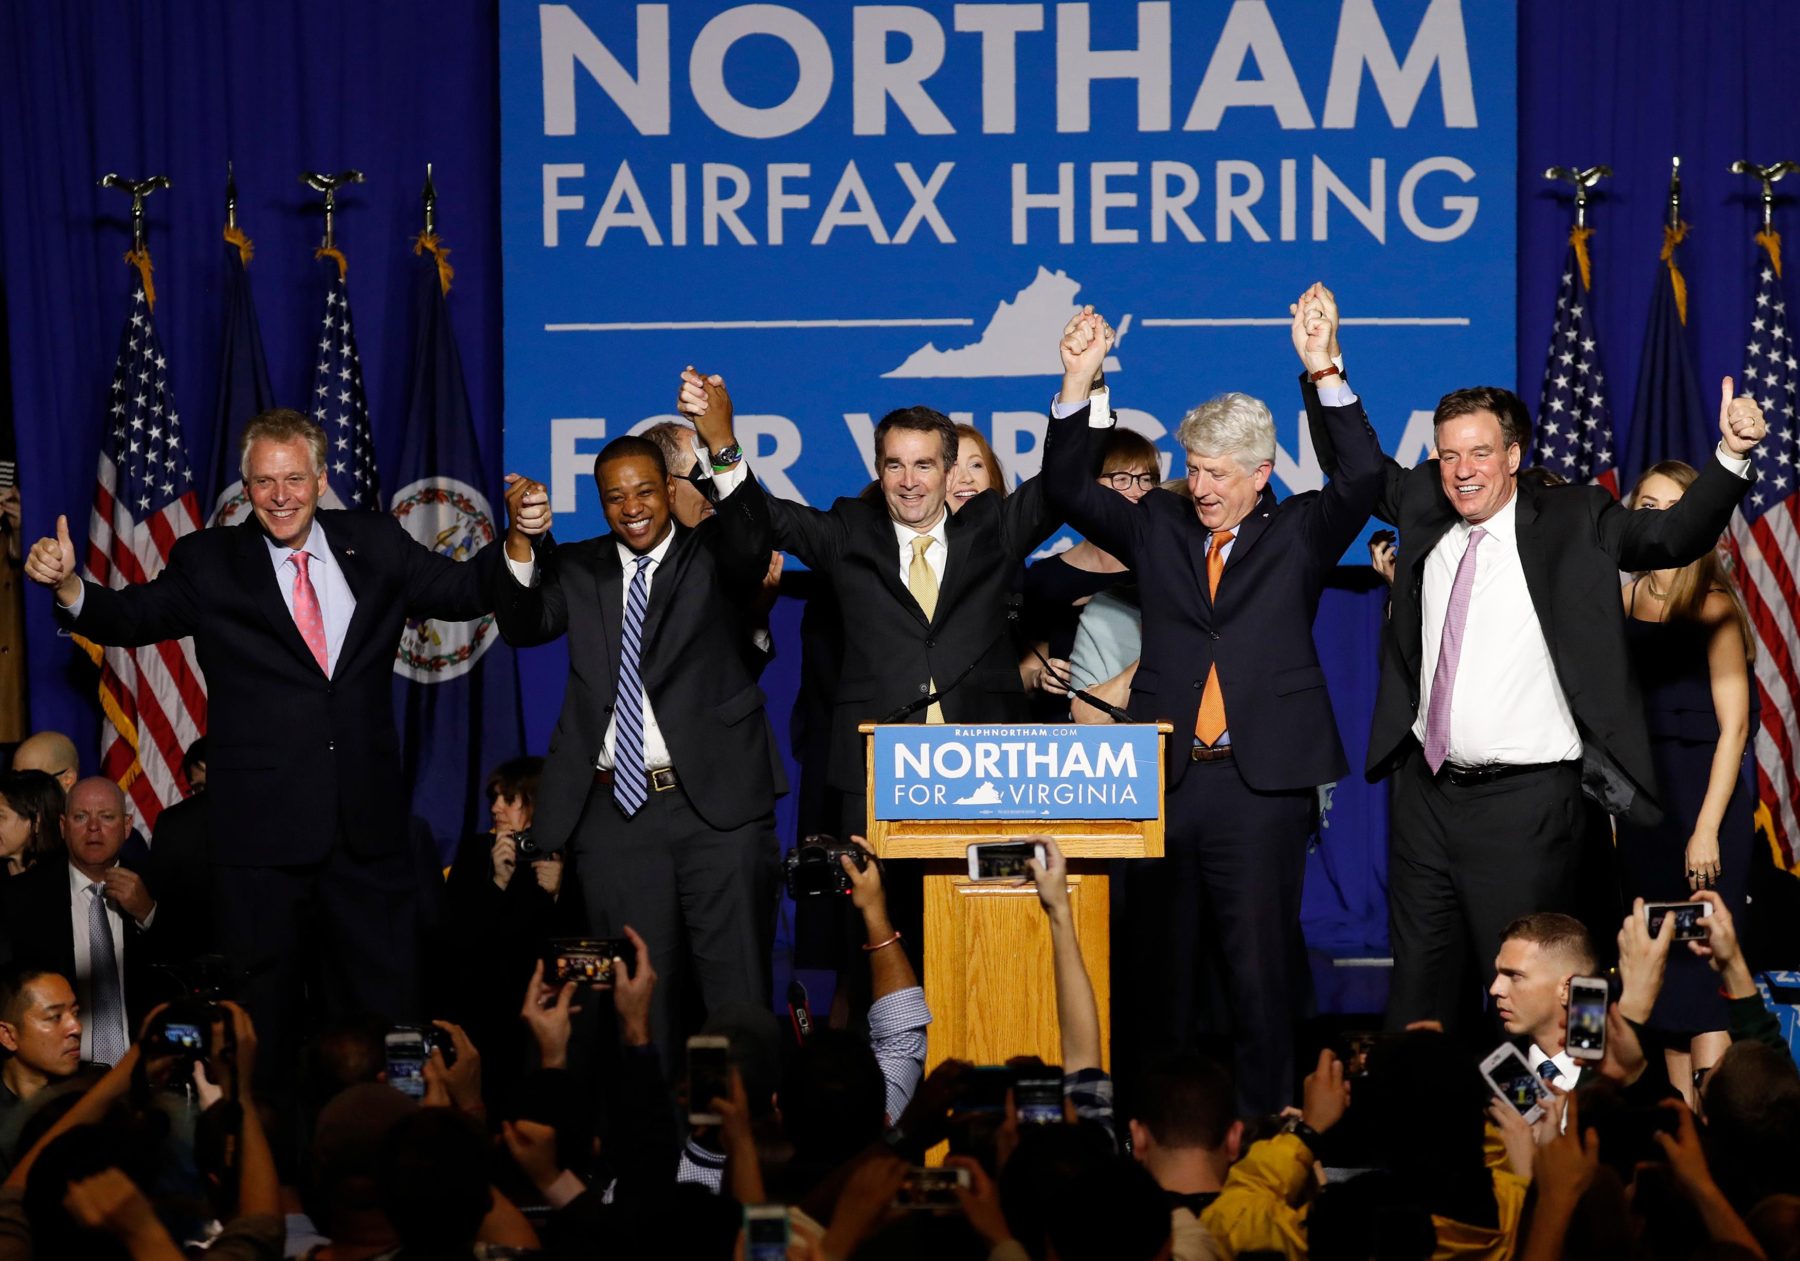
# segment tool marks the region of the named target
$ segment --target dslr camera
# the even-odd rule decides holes
[[[545,856],[535,840],[533,828],[528,827],[511,833],[514,842],[516,859],[521,862],[532,862]]]
[[[852,886],[849,877],[839,862],[840,857],[848,855],[859,871],[866,871],[871,858],[868,852],[853,843],[839,841],[829,835],[808,835],[784,859],[785,882],[789,896],[795,899],[828,895],[849,895]]]

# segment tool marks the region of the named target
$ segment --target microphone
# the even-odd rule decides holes
[[[1032,651],[1056,680],[1064,685],[1066,691],[1073,697],[1106,714],[1116,723],[1133,723],[1133,719],[1125,710],[1075,686],[1072,676],[1061,673],[1033,643]]]

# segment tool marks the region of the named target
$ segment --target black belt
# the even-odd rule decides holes
[[[664,768],[647,770],[647,782],[652,791],[661,792],[673,790],[678,786],[678,780],[672,768]],[[596,769],[594,776],[595,783],[611,787],[616,780],[613,769]]]
[[[1232,746],[1228,745],[1207,746],[1195,743],[1190,750],[1190,760],[1194,762],[1210,762],[1228,759],[1234,757]]]
[[[1492,764],[1476,767],[1463,767],[1445,762],[1435,777],[1460,787],[1473,786],[1530,773],[1547,771],[1573,763],[1553,762],[1532,764]]]

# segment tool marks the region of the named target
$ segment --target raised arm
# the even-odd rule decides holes
[[[682,373],[676,409],[693,422],[712,459],[715,485],[720,492],[719,515],[731,515],[742,529],[733,543],[746,555],[778,549],[791,552],[810,568],[828,570],[844,542],[841,524],[829,513],[767,494],[742,459],[733,424],[734,407],[724,380],[716,374],[703,375],[689,365]]]
[[[1052,411],[1047,430],[1041,479],[1051,507],[1061,512],[1083,535],[1133,568],[1145,521],[1137,505],[1101,487],[1094,477],[1093,439],[1103,436],[1110,425],[1092,426],[1088,411],[1083,408],[1061,418]],[[1057,399],[1062,409],[1088,402],[1095,371],[1101,366],[1114,338],[1113,330],[1101,316],[1088,309],[1076,315],[1065,329],[1059,345],[1065,376]]]
[[[1613,501],[1602,505],[1597,524],[1601,546],[1613,554],[1620,570],[1645,571],[1684,566],[1713,548],[1729,524],[1733,512],[1751,487],[1746,459],[1767,432],[1762,410],[1753,397],[1735,395],[1732,377],[1723,379],[1720,413],[1721,441],[1714,457],[1704,461],[1697,480],[1674,506],[1661,512],[1634,512]]]
[[[58,516],[55,536],[38,539],[25,560],[24,571],[32,580],[53,590],[59,610],[70,619],[75,630],[104,645],[138,646],[191,635],[198,622],[198,603],[187,561],[192,553],[194,535],[177,542],[162,573],[156,579],[117,590],[81,580],[66,516]]]
[[[1034,858],[1027,863],[1051,931],[1056,1004],[1061,1040],[1062,1067],[1065,1074],[1101,1067],[1101,1035],[1096,998],[1081,955],[1069,897],[1067,863],[1054,839],[1047,836],[1020,839],[1043,844],[1046,857],[1042,864]]]
[[[1315,384],[1313,373],[1327,365],[1322,362],[1315,368],[1302,352],[1301,390],[1314,450],[1322,471],[1328,479],[1337,477],[1342,459],[1339,435],[1343,430],[1333,413],[1342,409],[1327,407],[1320,395],[1320,385],[1347,388],[1347,381],[1340,371]],[[1402,485],[1408,471],[1390,456],[1381,452],[1381,482],[1373,507],[1373,515],[1390,524],[1398,524]],[[1321,284],[1315,284],[1301,299],[1311,299],[1331,325],[1325,360],[1333,367],[1341,365],[1342,353],[1338,335],[1340,319],[1334,294]],[[1366,418],[1359,399],[1355,404],[1357,416],[1366,427]],[[1300,306],[1298,302],[1289,309],[1297,316]]]
[[[1326,564],[1333,564],[1362,529],[1387,483],[1387,467],[1393,463],[1382,451],[1360,403],[1349,390],[1335,361],[1339,315],[1334,297],[1322,283],[1315,283],[1292,305],[1292,340],[1311,384],[1318,382],[1331,389],[1336,405],[1323,410],[1323,425],[1334,454],[1334,467],[1305,526],[1315,555]]]

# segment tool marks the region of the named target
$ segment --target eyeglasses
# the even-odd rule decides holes
[[[716,504],[719,499],[716,483],[711,474],[710,468],[705,467],[703,461],[697,459],[685,473],[677,474],[678,478],[687,482],[710,503]]]
[[[1120,491],[1126,491],[1136,487],[1147,491],[1156,487],[1161,480],[1157,474],[1148,472],[1135,474],[1127,471],[1117,471],[1102,475],[1102,479],[1114,489]]]

